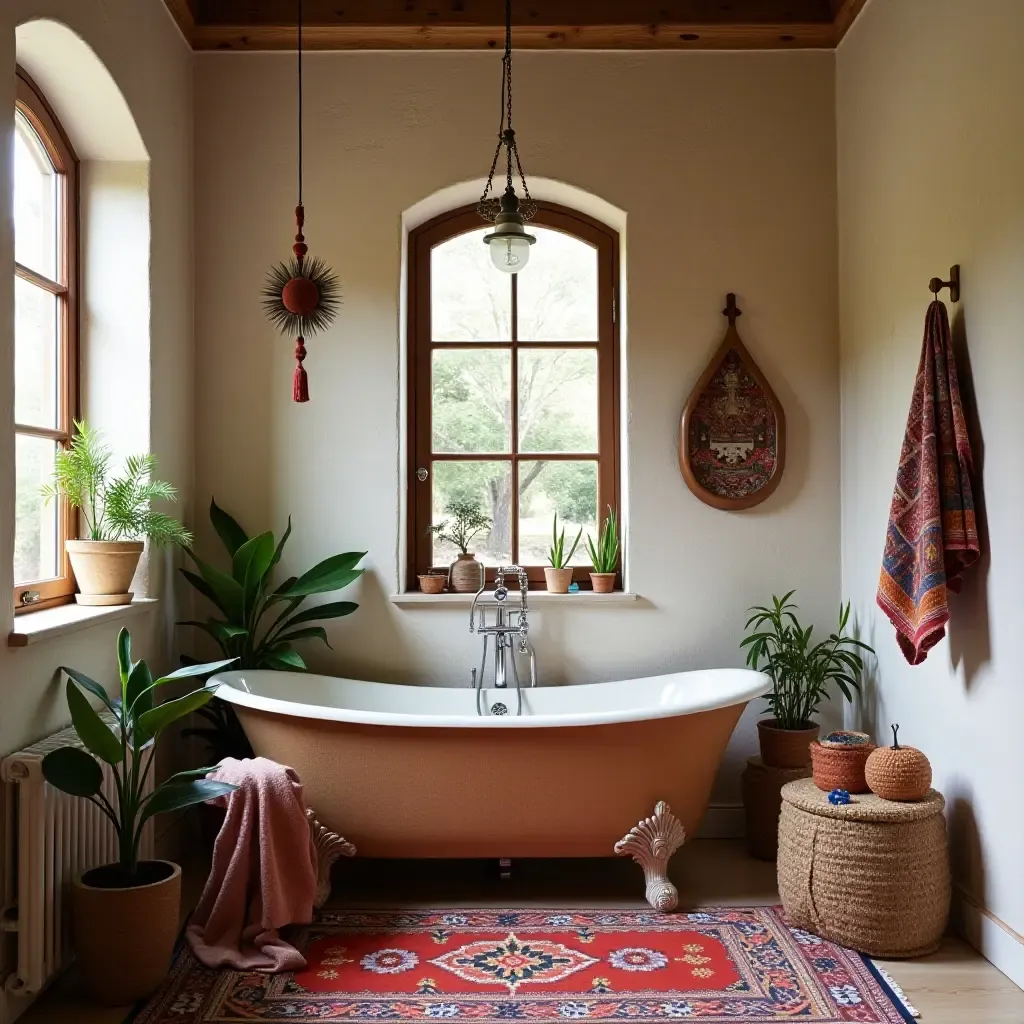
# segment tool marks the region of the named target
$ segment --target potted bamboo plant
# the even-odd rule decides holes
[[[845,634],[851,605],[840,606],[837,630],[816,644],[812,644],[813,625],[803,628],[796,616],[797,605],[790,601],[795,591],[791,591],[781,598],[773,596],[771,607],[753,606],[745,628],[753,630],[740,644],[747,650],[746,664],[756,670],[762,670],[771,678],[773,686],[765,713],[773,717],[758,722],[759,741],[762,759],[766,765],[781,768],[800,768],[810,763],[810,744],[818,737],[819,725],[812,720],[821,701],[830,698],[828,684],[833,681],[847,700],[852,701],[853,690],[859,690],[863,662],[860,651],[875,653],[869,645]]]
[[[152,453],[127,457],[122,475],[111,475],[113,454],[99,433],[82,421],[75,421],[75,434],[68,448],[57,452],[52,482],[42,490],[47,502],[61,497],[80,513],[85,530],[85,539],[66,541],[66,549],[80,590],[75,599],[82,605],[118,605],[131,603],[133,596],[129,589],[147,538],[158,547],[169,543],[188,544],[192,537],[176,519],[151,509],[153,500],[176,501],[176,490],[168,483],[152,478],[157,464]]]
[[[549,565],[544,568],[547,591],[566,595],[572,582],[573,570],[570,564],[582,536],[582,526],[578,531],[577,535],[567,553],[565,549],[565,530],[558,531],[558,516],[556,511],[553,522],[553,543],[549,553]]]
[[[612,507],[608,505],[608,515],[599,533],[597,542],[588,534],[587,545],[593,568],[590,574],[593,589],[595,593],[611,593],[614,589],[618,571],[619,549],[619,539],[616,513]]]
[[[161,704],[155,701],[160,687],[188,678],[207,675],[232,663],[235,659],[189,666],[154,680],[145,661],[132,661],[130,633],[122,628],[117,641],[119,693],[113,700],[96,681],[74,669],[61,667],[68,678],[66,694],[73,725],[82,745],[61,747],[44,756],[42,768],[45,779],[58,790],[93,802],[111,822],[118,840],[118,861],[88,870],[72,882],[72,920],[74,944],[83,982],[94,999],[112,1005],[125,1005],[154,992],[168,969],[179,925],[181,873],[179,865],[163,860],[139,861],[139,849],[144,825],[157,814],[179,810],[232,791],[236,787],[203,778],[211,767],[175,774],[147,793],[147,782],[153,769],[156,741],[168,726],[211,700],[212,690],[201,688]],[[114,777],[114,802],[103,792],[102,762],[110,766]],[[87,694],[99,700],[105,715],[94,709]]]
[[[445,513],[448,517],[440,523],[430,527],[430,531],[439,539],[457,547],[459,552],[456,562],[449,569],[450,588],[455,592],[472,593],[481,588],[485,578],[485,567],[469,549],[474,538],[481,533],[491,529],[492,519],[485,514],[477,502],[457,500],[446,505]]]

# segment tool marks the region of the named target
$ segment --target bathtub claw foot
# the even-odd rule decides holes
[[[317,820],[313,809],[307,809],[306,814],[317,858],[317,888],[314,904],[315,908],[321,908],[327,901],[331,892],[331,870],[336,860],[342,856],[354,856],[356,852],[355,846],[336,833],[329,830]]]
[[[621,840],[614,845],[615,853],[621,856],[629,855],[641,866],[644,872],[646,886],[646,898],[653,908],[661,912],[672,911],[678,904],[678,892],[667,876],[668,863],[673,854],[683,845],[686,839],[685,829],[666,802],[659,801],[652,816],[642,820]]]

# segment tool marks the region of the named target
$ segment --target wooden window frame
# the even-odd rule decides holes
[[[601,523],[608,505],[621,510],[620,455],[620,348],[617,310],[619,281],[619,233],[594,219],[561,205],[542,202],[532,225],[561,231],[595,246],[598,260],[598,338],[596,342],[518,341],[517,281],[512,286],[512,340],[507,342],[434,342],[431,336],[431,254],[433,247],[483,225],[474,206],[463,207],[436,217],[410,232],[408,250],[407,388],[407,592],[418,589],[417,576],[437,567],[432,565],[432,539],[428,530],[432,520],[432,473],[421,482],[416,471],[437,461],[508,461],[512,468],[512,557],[518,549],[518,462],[592,459],[598,463],[598,516]],[[517,353],[524,349],[563,349],[567,348],[594,349],[598,354],[598,451],[593,453],[518,453],[518,392]],[[459,349],[509,349],[512,354],[511,374],[513,415],[511,453],[438,453],[436,461],[432,448],[432,351]],[[531,589],[545,588],[543,566],[527,565]],[[589,566],[574,566],[573,579],[583,589],[590,589]],[[616,587],[621,587],[622,554],[621,547]],[[487,582],[494,582],[494,567],[488,567]]]
[[[52,280],[16,262],[14,275],[58,297],[58,392],[56,429],[15,423],[15,434],[48,439],[66,446],[71,440],[74,420],[79,413],[79,250],[79,163],[69,139],[54,111],[29,75],[20,66],[16,70],[16,110],[24,116],[42,143],[53,165],[58,181],[58,234],[57,279]],[[78,518],[66,500],[61,500],[58,509],[58,577],[43,580],[15,582],[14,609],[15,615],[72,602],[76,585],[64,542],[78,535]],[[26,603],[22,598],[28,592],[38,592],[39,598]]]

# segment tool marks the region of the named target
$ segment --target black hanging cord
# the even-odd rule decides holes
[[[298,205],[303,206],[303,67],[302,63],[303,57],[302,31],[303,27],[303,0],[297,0],[297,33],[298,43],[297,47],[298,101]]]

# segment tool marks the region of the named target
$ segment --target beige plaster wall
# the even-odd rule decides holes
[[[0,195],[10,194],[16,26],[43,17],[61,22],[80,36],[105,65],[132,112],[149,161],[151,246],[141,256],[131,239],[125,239],[124,256],[134,264],[125,273],[126,281],[138,280],[140,258],[150,262],[141,268],[153,284],[147,318],[151,359],[138,377],[111,378],[103,402],[117,405],[122,388],[151,390],[140,407],[148,411],[137,432],[143,448],[149,438],[164,475],[181,487],[185,518],[191,518],[193,428],[192,103],[192,56],[160,0],[5,0],[0,10]],[[0,641],[0,753],[11,751],[61,726],[69,719],[56,671],[60,664],[71,664],[99,680],[111,680],[116,669],[114,646],[119,621],[14,651]],[[10,524],[13,514],[13,238],[9,203],[0,208],[0,422],[6,425],[0,433],[0,522]],[[150,594],[163,598],[158,608],[128,620],[138,650],[162,669],[171,665],[171,623],[176,616],[169,574],[158,559],[147,584]],[[117,131],[118,120],[100,119],[80,124],[88,159],[140,159],[129,133]],[[11,529],[0,530],[0,632],[5,638],[12,625]],[[73,108],[102,76],[90,76],[54,102],[62,114],[60,99]],[[117,96],[101,86],[100,99]],[[139,303],[131,302],[132,317]]]
[[[923,748],[933,761],[936,785],[949,801],[955,878],[969,899],[964,927],[998,965],[1024,985],[1024,893],[1019,882],[1024,856],[1024,817],[1018,808],[1016,759],[1024,718],[1024,689],[1020,680],[1021,576],[1024,553],[1020,524],[1022,495],[1019,429],[1024,365],[1024,5],[1017,0],[992,0],[966,5],[960,0],[932,0],[924,17],[918,0],[873,0],[839,49],[837,60],[838,162],[840,238],[842,401],[842,573],[863,634],[879,649],[878,674],[863,714],[868,724],[901,723],[900,739]],[[950,309],[980,482],[985,559],[968,573],[963,594],[952,598],[948,636],[919,667],[909,667],[898,650],[893,631],[874,601],[891,494],[921,345],[929,277],[946,274],[953,262],[962,266],[962,301]],[[979,905],[1003,921],[1017,936],[977,912]]]
[[[742,664],[738,646],[747,605],[795,586],[809,620],[830,623],[838,603],[838,392],[833,57],[832,53],[640,54],[523,53],[516,58],[516,120],[527,174],[570,183],[625,212],[628,277],[627,418],[629,530],[629,584],[642,598],[633,608],[537,610],[535,636],[543,679],[554,683],[606,680],[693,667]],[[295,197],[294,59],[287,55],[200,54],[196,63],[196,299],[197,505],[213,495],[254,530],[295,523],[284,568],[296,571],[335,551],[366,548],[369,572],[354,592],[360,612],[328,629],[335,651],[309,649],[313,667],[362,678],[466,686],[479,652],[464,610],[398,609],[387,600],[398,587],[400,531],[400,286],[403,213],[441,188],[483,177],[492,153],[500,62],[496,54],[312,54],[307,61],[307,241],[340,273],[345,299],[337,327],[308,346],[312,402],[300,407],[290,402],[291,346],[263,321],[257,295],[267,266],[289,253]],[[685,487],[676,462],[677,429],[682,405],[725,331],[720,312],[729,289],[739,296],[742,335],[786,407],[791,444],[785,478],[770,501],[746,514],[724,514],[702,505]],[[739,758],[753,748],[752,716],[748,715],[733,746],[720,800],[735,800]]]

